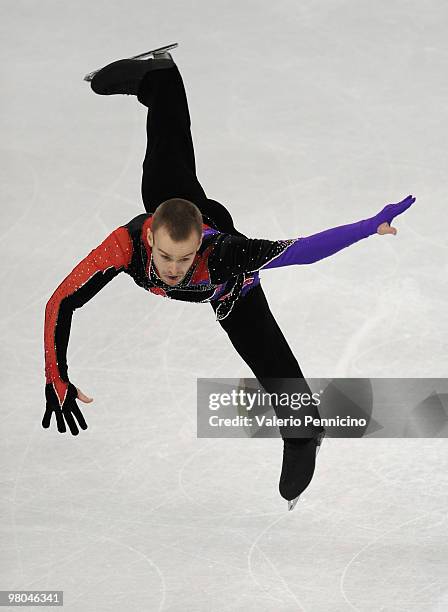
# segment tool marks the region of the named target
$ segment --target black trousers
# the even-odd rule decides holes
[[[170,68],[152,71],[146,74],[140,86],[138,100],[148,108],[147,119],[147,148],[143,164],[142,193],[143,202],[147,212],[154,212],[157,206],[166,199],[178,197],[192,201],[200,209],[206,223],[223,232],[242,235],[235,227],[231,214],[221,203],[207,197],[197,178],[190,118],[186,94],[181,75],[176,65]],[[297,361],[271,311],[263,290],[260,284],[238,299],[229,315],[220,322],[233,345],[265,390],[269,393],[294,392],[311,393]],[[282,437],[308,437],[316,435],[323,429],[319,426],[311,427],[304,432],[303,428],[280,427]],[[298,416],[297,411],[290,411],[286,406],[281,409],[276,406],[277,416],[284,417],[289,415]],[[319,416],[317,409],[309,406],[300,416],[309,414],[315,418]],[[211,302],[212,307],[216,312],[216,304]]]

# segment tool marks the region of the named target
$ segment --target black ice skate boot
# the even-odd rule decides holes
[[[297,503],[301,494],[311,482],[315,468],[315,461],[323,439],[325,435],[325,429],[314,438],[298,439],[284,438],[284,445],[282,469],[279,484],[279,491],[282,497],[288,501],[288,510],[291,511]]]
[[[171,55],[166,51],[179,46],[175,42],[174,44],[163,47],[129,58],[116,61],[86,75],[83,79],[91,83],[91,87],[94,92],[101,95],[112,95],[116,94],[137,95],[141,81],[148,71],[170,68],[175,65]]]

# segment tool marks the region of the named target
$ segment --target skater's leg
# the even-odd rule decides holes
[[[103,95],[123,94],[136,95],[139,101],[148,108],[146,125],[147,129],[147,146],[143,164],[142,191],[144,206],[148,212],[154,212],[158,205],[167,199],[177,197],[187,199],[195,203],[201,211],[205,223],[222,232],[243,235],[235,228],[230,214],[222,204],[207,197],[197,178],[188,104],[184,84],[178,68],[167,50],[177,47],[177,42],[170,45],[126,59],[118,60],[86,75],[85,80],[90,81],[93,92]],[[147,60],[134,58],[142,58],[154,54],[154,58]]]
[[[147,118],[147,147],[143,164],[142,195],[145,208],[149,212],[153,212],[160,203],[167,199],[176,197],[188,199],[194,203],[208,198],[197,178],[194,152],[191,131],[191,124],[186,94],[182,78],[176,64],[175,66],[162,70],[149,71],[144,77],[140,85],[138,96],[139,101],[148,107]]]
[[[228,317],[220,321],[231,342],[240,355],[251,369],[262,386],[270,393],[312,393],[305,379],[298,363],[271,311],[261,285],[258,285],[244,296],[238,299]],[[295,428],[281,429],[282,437],[314,437],[322,428]],[[303,417],[306,413],[318,419],[319,414],[313,403],[308,407],[303,406],[299,411],[288,408],[288,415]],[[217,305],[214,301],[212,305],[216,312]],[[276,407],[277,411],[281,411],[281,407]]]
[[[198,206],[204,218],[204,222],[222,232],[243,236],[234,226],[233,219],[225,206],[215,200],[207,198],[205,193],[197,178],[194,149],[191,132],[191,122],[184,84],[178,68],[175,64],[172,68],[149,72],[143,79],[139,89],[138,98],[141,103],[148,107],[147,118],[147,147],[143,164],[142,197],[147,212],[153,212],[160,203],[169,198],[178,197],[188,199]]]
[[[291,393],[307,393],[311,397],[312,393],[304,378],[299,365],[273,316],[261,286],[259,285],[238,299],[228,317],[220,321],[231,342],[240,355],[252,370],[259,382],[268,393],[277,393],[279,397],[290,397]],[[279,428],[284,441],[284,449],[282,469],[279,485],[280,494],[287,500],[292,500],[298,497],[311,481],[315,467],[316,450],[321,441],[320,437],[324,430],[319,426],[302,427],[288,426]],[[274,410],[279,418],[301,417],[302,421],[307,414],[317,420],[320,416],[315,404],[311,403],[309,407],[302,406],[298,412],[289,406],[274,405]],[[211,302],[215,311],[218,304]],[[290,503],[289,510],[295,506]]]

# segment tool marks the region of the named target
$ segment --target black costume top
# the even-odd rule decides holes
[[[186,275],[177,285],[170,286],[159,277],[152,258],[152,250],[147,239],[147,231],[152,225],[152,213],[140,214],[125,225],[118,227],[97,247],[88,254],[59,285],[46,305],[44,331],[46,384],[56,395],[62,408],[69,384],[66,355],[73,312],[92,298],[109,282],[122,271],[130,275],[138,286],[155,294],[184,301],[202,302],[213,301],[217,303],[216,314],[218,321],[229,315],[236,300],[260,282],[258,271],[262,269],[298,264],[313,263],[375,233],[381,223],[388,222],[408,208],[416,199],[410,196],[396,204],[389,204],[375,216],[364,220],[330,229],[311,236],[284,240],[253,239],[220,232],[204,223],[202,242]]]
[[[73,312],[92,298],[108,283],[121,272],[129,274],[137,285],[155,294],[178,300],[197,302],[217,301],[216,319],[221,320],[229,314],[236,299],[259,283],[258,270],[288,248],[296,239],[273,241],[261,239],[251,239],[222,233],[203,223],[202,242],[190,268],[184,278],[175,286],[168,285],[159,277],[152,258],[152,250],[147,239],[147,231],[152,222],[152,214],[144,212],[124,225],[117,228],[98,246],[87,255],[58,286],[46,305],[44,338],[46,383],[53,386],[62,407],[69,380],[66,356]]]

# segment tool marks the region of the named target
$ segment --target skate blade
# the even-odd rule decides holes
[[[173,43],[169,45],[168,45],[137,55],[133,56],[128,59],[142,59],[148,56],[159,53],[163,53],[175,48],[178,47],[178,43]]]
[[[288,511],[289,511],[293,510],[297,503],[300,497],[300,495],[298,496],[292,500],[288,500]]]
[[[172,43],[172,44],[157,48],[151,51],[145,52],[138,55],[133,56],[126,59],[143,59],[148,58],[155,55],[153,54],[163,53],[171,49],[178,47],[178,43]],[[90,82],[93,78],[102,68],[93,71],[85,75],[83,79],[85,81]]]
[[[88,82],[92,80],[94,76],[98,73],[100,69],[95,70],[87,74],[83,77],[83,80]]]
[[[324,431],[320,433],[317,439],[316,444],[316,458],[320,448],[321,444],[326,434],[326,430],[324,430]],[[299,499],[301,494],[292,500],[288,500],[288,511],[289,511],[293,510],[297,503]]]

